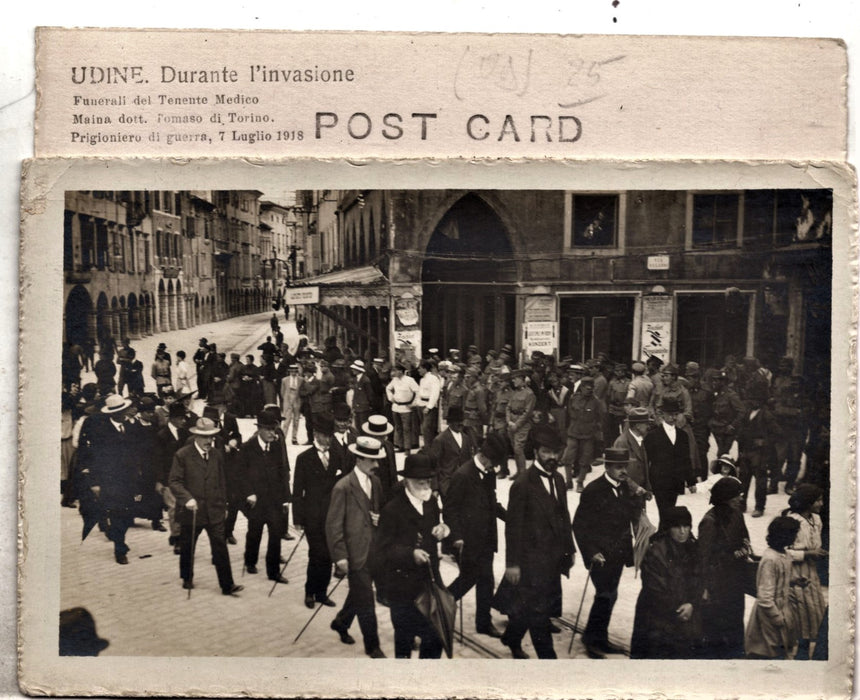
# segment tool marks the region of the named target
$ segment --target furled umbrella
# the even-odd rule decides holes
[[[425,589],[415,598],[415,604],[420,613],[428,620],[441,639],[447,658],[453,658],[453,640],[456,612],[456,602],[453,595],[444,587],[438,584],[433,571],[432,564],[428,561],[428,566],[430,573],[430,578],[425,581]]]

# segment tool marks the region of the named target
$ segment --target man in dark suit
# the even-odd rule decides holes
[[[168,423],[156,433],[156,488],[161,493],[164,503],[167,508],[170,535],[168,543],[174,547],[174,554],[180,554],[180,520],[177,513],[175,496],[168,486],[170,471],[172,467],[174,456],[178,449],[185,445],[190,435],[186,426],[186,419],[184,406],[176,401],[169,406]]]
[[[677,497],[683,494],[686,485],[693,494],[696,490],[696,476],[693,468],[688,433],[676,427],[677,416],[683,410],[678,400],[673,397],[665,397],[657,411],[658,425],[646,435],[643,442],[650,466],[650,480],[660,516],[660,529],[664,529],[662,521],[665,513],[676,505]]]
[[[353,470],[355,462],[355,455],[349,450],[349,446],[355,442],[357,435],[356,431],[352,428],[352,412],[348,404],[341,402],[334,404],[332,411],[334,422],[334,431],[330,445],[331,466],[342,474],[346,474]]]
[[[363,361],[359,359],[353,362],[349,368],[352,374],[353,382],[353,389],[352,408],[355,418],[355,425],[357,429],[374,413],[381,409],[381,403],[378,396],[375,392],[372,381],[367,372]]]
[[[313,418],[313,446],[300,453],[296,459],[293,486],[293,522],[298,531],[304,530],[308,543],[308,562],[305,589],[305,605],[312,609],[317,601],[331,607],[336,604],[327,597],[327,591],[331,578],[331,561],[325,535],[325,521],[332,489],[337,480],[344,475],[330,461],[330,443],[334,425],[330,416],[318,415]]]
[[[427,452],[433,461],[436,472],[436,476],[433,486],[440,493],[444,505],[447,494],[451,477],[458,467],[472,458],[476,450],[476,446],[470,433],[463,431],[463,424],[464,416],[462,407],[452,405],[448,410],[446,418],[448,425],[447,429],[436,436],[432,441]]]
[[[224,456],[224,470],[226,482],[227,512],[225,523],[225,537],[228,544],[237,544],[233,534],[239,510],[243,507],[244,498],[241,487],[239,472],[237,465],[237,459],[242,443],[242,439],[236,416],[227,410],[224,396],[217,397],[213,403],[213,398],[216,392],[211,392],[209,400],[209,405],[204,408],[203,416],[210,418],[221,428],[214,442],[215,448],[221,450]]]
[[[389,603],[392,624],[394,629],[395,657],[410,658],[415,637],[420,637],[419,658],[440,658],[443,648],[443,643],[436,631],[415,605],[415,599],[422,591],[431,574],[441,584],[439,572],[438,541],[450,535],[450,528],[441,522],[438,501],[432,496],[431,479],[434,473],[431,459],[425,454],[407,455],[403,471],[399,472],[404,479],[404,487],[397,489],[393,498],[385,505],[380,516],[377,549],[380,559],[377,564],[377,585],[381,598]]]
[[[384,415],[371,415],[366,422],[361,425],[361,430],[364,435],[375,438],[381,442],[386,455],[378,461],[378,468],[376,474],[382,484],[382,505],[388,502],[394,494],[394,490],[398,482],[395,448],[388,436],[394,431],[394,427]]]
[[[534,464],[524,472],[520,472],[510,490],[506,522],[506,582],[515,588],[514,600],[509,613],[509,623],[501,641],[511,649],[513,657],[519,659],[529,658],[520,645],[525,634],[528,630],[538,658],[557,659],[553,646],[550,617],[561,615],[562,593],[560,575],[568,575],[575,553],[566,496],[565,480],[557,471],[564,444],[557,432],[546,423],[533,427],[530,437],[536,449]]]
[[[257,573],[256,566],[264,524],[268,529],[268,543],[265,561],[268,578],[279,583],[289,583],[279,572],[281,545],[281,538],[287,527],[287,512],[290,496],[289,475],[286,463],[286,455],[278,438],[279,418],[274,412],[265,409],[257,417],[257,434],[240,449],[237,460],[237,470],[240,476],[245,511],[248,521],[244,558],[246,571],[251,574]]]
[[[497,435],[491,435],[486,438],[477,454],[471,459],[463,463],[452,475],[445,502],[445,519],[451,530],[450,539],[458,556],[460,575],[450,584],[449,589],[456,599],[461,599],[474,585],[476,589],[476,632],[497,638],[501,637],[501,633],[492,623],[490,608],[494,589],[493,556],[498,549],[497,518],[504,521],[506,516],[505,509],[496,501],[496,477],[494,466],[506,458],[507,449],[503,440]]]
[[[115,559],[118,564],[128,564],[127,553],[130,549],[125,542],[126,531],[133,525],[135,505],[141,500],[139,484],[141,452],[138,448],[140,443],[137,433],[139,426],[129,420],[132,401],[115,394],[108,396],[101,410],[103,419],[94,423],[89,434],[88,475],[90,489],[97,499],[109,522],[107,536],[114,544]]]
[[[608,637],[608,626],[617,596],[618,585],[624,567],[633,565],[632,527],[639,509],[627,485],[627,466],[630,454],[625,450],[610,448],[604,452],[605,474],[588,484],[582,493],[573,521],[573,529],[578,545],[595,587],[595,595],[583,637],[587,653],[591,658],[602,659],[608,653],[624,653],[621,649],[610,644]]]
[[[180,403],[171,403],[168,412],[167,424],[155,434],[155,453],[156,457],[155,488],[161,495],[167,510],[167,521],[170,527],[170,535],[167,542],[173,546],[173,554],[179,554],[179,519],[176,512],[176,497],[167,485],[170,475],[170,469],[173,465],[173,457],[178,449],[186,443],[190,434],[185,425],[185,407]]]
[[[214,447],[214,438],[220,431],[218,425],[209,418],[200,418],[190,429],[194,441],[176,451],[169,479],[169,485],[177,501],[177,509],[181,512],[180,557],[180,574],[183,581],[183,588],[190,589],[194,587],[193,580],[192,560],[195,543],[200,532],[205,529],[208,535],[219,584],[223,594],[234,596],[244,587],[234,583],[224,532],[224,521],[226,509],[226,489],[222,453]]]
[[[357,617],[363,638],[366,654],[372,658],[385,658],[385,654],[380,650],[371,571],[374,541],[379,520],[382,492],[381,484],[375,474],[378,460],[385,455],[381,443],[373,438],[361,436],[347,447],[355,457],[355,468],[333,486],[325,527],[330,556],[336,567],[335,575],[341,578],[348,576],[349,594],[330,627],[338,633],[343,643],[353,644],[354,640],[348,632],[352,622]]]

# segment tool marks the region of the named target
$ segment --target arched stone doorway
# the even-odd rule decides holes
[[[96,326],[92,300],[86,289],[80,285],[76,285],[69,294],[65,307],[65,340],[71,345],[77,344],[85,348],[88,338],[96,338]]]
[[[470,344],[476,344],[483,355],[489,348],[499,348],[506,342],[515,343],[515,287],[517,272],[509,232],[499,215],[479,194],[469,193],[456,201],[440,219],[430,238],[422,267],[423,297],[422,322],[422,341],[425,348],[435,346],[443,352],[455,347],[464,351]]]

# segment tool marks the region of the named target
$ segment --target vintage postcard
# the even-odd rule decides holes
[[[706,163],[362,163],[135,162],[57,159],[33,162],[27,167],[22,265],[22,513],[25,536],[21,567],[22,685],[32,693],[140,693],[313,696],[642,697],[654,694],[835,697],[849,695],[853,627],[852,266],[856,188],[851,170],[833,165]],[[328,408],[291,408],[288,388],[300,372],[310,386],[332,373],[338,378],[330,388],[350,420],[404,449],[393,454],[397,469],[409,468],[407,452],[447,431],[459,395],[471,437],[502,436],[501,472],[535,469],[498,407],[501,400],[518,405],[506,377],[525,374],[544,402],[569,382],[595,385],[608,365],[616,388],[659,357],[665,402],[680,373],[702,419],[691,428],[707,438],[689,485],[677,499],[701,544],[726,480],[748,494],[741,519],[753,554],[771,557],[772,524],[807,492],[827,496],[804,516],[817,527],[816,554],[790,591],[799,636],[772,658],[744,658],[754,622],[768,603],[761,577],[758,600],[730,584],[719,607],[701,598],[704,589],[730,579],[730,569],[664,571],[694,587],[697,626],[690,636],[638,647],[648,587],[656,585],[646,559],[622,570],[607,613],[606,654],[587,636],[604,600],[587,576],[588,535],[576,531],[573,567],[544,575],[560,585],[552,636],[495,637],[511,627],[519,612],[466,592],[449,631],[451,657],[429,667],[410,637],[403,663],[396,604],[374,595],[350,627],[349,606],[359,581],[331,577],[332,561],[318,568],[302,454],[314,453]],[[207,416],[235,425],[241,455],[259,442],[262,406],[280,404],[291,491],[285,529],[270,521],[265,553],[241,484],[226,500],[241,498],[239,513],[199,540],[192,563],[181,533],[189,517],[164,508],[163,484],[182,495],[181,458],[161,462],[171,416],[203,435]],[[399,394],[386,392],[377,426],[357,399],[357,362],[386,374],[439,356],[446,381],[436,411],[449,419],[405,430]],[[98,463],[112,437],[102,431],[134,401],[138,417],[126,427],[140,441],[116,452],[143,481],[126,482],[125,507],[91,498],[91,486],[117,485]],[[572,488],[559,495],[574,522],[592,485],[606,480],[598,452],[585,464],[559,454]],[[752,472],[747,424],[756,410],[795,428],[757,438],[788,454]],[[496,587],[516,563],[511,518],[494,526],[498,552],[486,555]],[[738,434],[727,432],[718,419],[732,402],[756,401],[755,384],[770,387],[771,401],[757,408],[738,407]],[[465,574],[456,557],[442,551],[437,573],[446,587]],[[520,480],[497,479],[495,498],[511,514]],[[595,446],[605,452],[624,425],[608,413]],[[649,488],[659,495],[643,509],[655,527],[661,520],[657,466]],[[478,417],[471,385],[493,394],[486,420]],[[708,625],[727,621],[736,614],[736,636],[707,636]],[[551,404],[543,403],[532,421],[558,431]],[[29,418],[49,412],[63,417],[61,432]],[[725,451],[741,479],[727,477],[715,460]],[[72,641],[59,631],[63,616],[74,615]],[[515,659],[514,651],[534,659],[554,654],[554,664]],[[380,529],[397,510],[381,506]],[[627,419],[650,411],[627,403]]]
[[[833,40],[92,30],[42,29],[38,35],[39,102],[35,160],[26,163],[22,183],[19,635],[21,688],[29,694],[330,697],[849,697],[853,679],[857,196],[855,175],[846,159],[845,47]]]

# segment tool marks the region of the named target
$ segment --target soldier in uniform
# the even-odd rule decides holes
[[[523,474],[526,468],[525,446],[532,424],[532,419],[536,400],[534,392],[526,386],[527,370],[520,369],[514,371],[510,374],[513,387],[508,400],[506,412],[506,419],[508,436],[512,446],[518,475]]]
[[[777,493],[783,465],[785,465],[785,492],[792,493],[799,472],[801,456],[808,428],[805,417],[806,405],[802,376],[793,374],[793,358],[785,357],[779,362],[778,373],[773,382],[773,392],[774,416],[781,430],[775,442],[776,457],[774,473],[771,477],[768,493]]]
[[[490,424],[490,432],[498,435],[506,445],[508,455],[510,451],[510,443],[507,430],[507,406],[512,390],[509,372],[500,372],[495,379],[496,387],[491,405]],[[505,458],[501,463],[497,474],[500,479],[509,476],[507,453]]]
[[[607,392],[607,435],[606,444],[610,444],[621,434],[627,413],[626,399],[630,381],[627,377],[627,366],[619,362],[614,366],[612,379],[608,381]]]
[[[628,407],[645,407],[651,409],[651,397],[654,390],[654,385],[651,379],[645,375],[646,367],[642,362],[634,362],[631,367],[632,377],[628,385],[628,389],[625,402]]]
[[[727,386],[728,377],[725,371],[721,371],[714,374],[712,379],[713,393],[713,406],[709,427],[717,443],[717,454],[723,454],[729,453],[734,442],[745,410],[744,405],[735,391]]]
[[[691,427],[695,445],[699,456],[697,477],[704,482],[708,477],[708,456],[710,434],[709,423],[712,412],[713,394],[703,382],[701,375],[699,363],[691,361],[685,364],[685,377],[679,380],[689,393],[692,409],[693,418],[691,422]]]
[[[464,381],[466,392],[463,401],[463,424],[466,431],[470,433],[475,445],[479,445],[483,439],[485,427],[488,423],[489,413],[486,387],[480,381],[480,369],[475,365],[471,365],[466,369]]]
[[[569,397],[567,408],[567,425],[566,448],[560,462],[564,465],[566,486],[569,491],[573,488],[572,473],[576,473],[577,492],[582,492],[585,478],[591,467],[594,456],[601,445],[603,436],[604,406],[593,394],[594,382],[593,377],[587,376],[580,381],[580,390]]]

